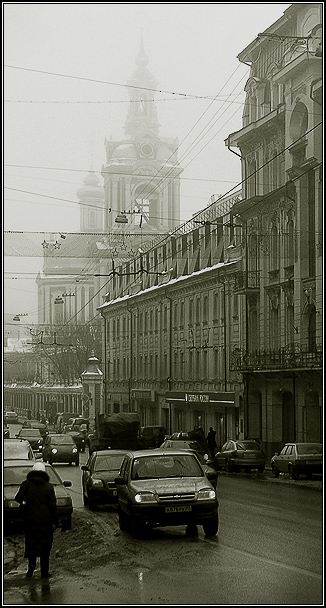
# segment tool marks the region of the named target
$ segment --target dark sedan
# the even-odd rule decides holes
[[[216,453],[213,461],[215,469],[225,468],[229,472],[230,472],[242,469],[249,471],[252,469],[257,469],[259,473],[263,472],[265,468],[266,458],[265,453],[261,449],[257,441],[253,440],[228,440],[222,447],[220,451]]]
[[[127,451],[117,450],[102,450],[100,451],[94,451],[90,456],[86,464],[81,467],[82,471],[82,487],[84,504],[91,510],[95,509],[97,505],[104,504],[117,503],[117,491],[115,482],[115,478],[119,473],[122,461]]]
[[[4,525],[7,526],[10,524],[23,522],[23,514],[19,504],[14,499],[19,489],[20,485],[26,478],[27,474],[31,471],[35,461],[31,460],[17,460],[5,460],[3,464],[3,505]],[[72,499],[66,488],[72,486],[71,481],[63,481],[53,468],[47,464],[46,469],[50,481],[54,487],[56,498],[58,518],[62,529],[66,530],[71,528],[71,517],[73,510]]]
[[[30,444],[33,451],[41,453],[43,448],[43,439],[39,429],[22,428],[16,435],[16,438],[23,439],[27,440]]]
[[[46,424],[41,422],[37,420],[25,420],[22,426],[23,429],[27,428],[32,429],[39,429],[43,439],[44,441],[48,433],[48,428]]]
[[[272,457],[271,462],[272,470],[274,477],[278,477],[280,473],[288,473],[291,479],[297,479],[301,474],[311,478],[313,474],[322,474],[323,460],[323,448],[321,443],[293,443],[286,443],[279,452]]]
[[[51,434],[46,437],[43,449],[43,460],[51,464],[55,462],[58,463],[67,462],[70,464],[74,463],[77,467],[79,464],[79,452],[73,439],[70,435],[64,434]]]

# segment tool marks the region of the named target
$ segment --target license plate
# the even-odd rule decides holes
[[[183,512],[189,512],[192,510],[192,506],[190,505],[186,506],[175,506],[177,507],[169,506],[165,507],[165,511],[166,513]]]
[[[309,465],[315,465],[319,466],[317,465],[321,463],[319,463],[315,461],[306,461],[306,464]]]

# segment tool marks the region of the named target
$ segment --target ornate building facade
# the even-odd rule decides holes
[[[234,206],[233,214],[242,225],[243,240],[239,253],[239,268],[244,278],[235,291],[243,301],[241,323],[245,329],[239,347],[235,348],[230,361],[231,368],[243,373],[245,434],[249,437],[260,437],[270,456],[285,441],[322,441],[323,378],[322,373],[322,73],[321,37],[322,33],[322,4],[294,3],[284,15],[240,53],[239,60],[251,66],[247,87],[242,129],[227,138],[226,146],[240,149],[244,184],[242,200]]]
[[[240,150],[243,176],[243,191],[236,196],[215,202],[156,246],[149,247],[127,265],[121,265],[109,284],[107,300],[100,309],[105,322],[104,352],[105,372],[104,411],[139,410],[143,424],[162,424],[169,430],[189,430],[195,423],[216,428],[219,446],[228,438],[257,438],[269,457],[286,441],[320,441],[322,434],[322,171],[322,113],[321,4],[293,4],[278,21],[257,37],[239,56],[239,60],[252,66],[246,89],[242,129],[226,138],[226,146]]]

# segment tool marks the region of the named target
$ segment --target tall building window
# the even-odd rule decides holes
[[[203,322],[206,326],[208,323],[208,296],[205,295],[203,299]]]
[[[295,249],[294,228],[294,223],[292,219],[290,219],[287,224],[286,235],[286,249],[287,265],[289,266],[294,264],[295,258]]]
[[[279,323],[279,313],[278,308],[275,308],[273,306],[270,312],[270,341],[271,349],[276,351],[279,347],[279,338],[280,334]]]
[[[184,301],[181,301],[180,304],[180,329],[183,329],[184,325],[184,310],[185,308]]]
[[[308,238],[309,240],[308,245],[309,267],[309,276],[314,278],[316,270],[316,239],[315,230],[316,232],[315,223],[315,174],[313,170],[308,172]]]
[[[293,344],[294,342],[294,308],[293,304],[286,306],[286,344]]]
[[[309,352],[314,352],[316,348],[316,308],[313,306],[311,310],[309,315],[308,328],[308,348]]]
[[[189,324],[192,325],[193,323],[193,299],[190,299],[189,302]]]
[[[247,168],[246,183],[246,197],[249,198],[255,196],[256,192],[256,162],[255,160],[251,160],[246,163]]]
[[[271,270],[277,270],[279,267],[278,257],[279,253],[278,240],[278,230],[276,225],[273,225],[271,229],[271,255],[270,259],[271,265]]]

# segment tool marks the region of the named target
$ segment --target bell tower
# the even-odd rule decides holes
[[[117,229],[116,219],[118,214],[124,213],[128,220],[124,228],[130,232],[139,232],[139,220],[141,216],[141,225],[146,232],[161,233],[171,231],[180,223],[180,175],[182,171],[177,158],[178,142],[177,138],[163,138],[159,136],[159,127],[155,99],[157,83],[148,69],[148,59],[141,39],[140,49],[136,59],[136,69],[128,83],[128,89],[130,101],[125,126],[126,139],[121,141],[105,140],[106,156],[106,165],[102,167],[101,173],[104,179],[105,204],[107,224],[106,229],[110,231]],[[117,227],[121,232],[121,224]]]

